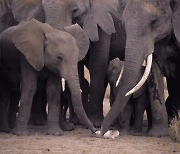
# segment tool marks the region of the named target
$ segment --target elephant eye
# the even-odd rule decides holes
[[[155,19],[150,23],[150,25],[153,31],[155,29],[157,25],[157,21],[159,20]]]
[[[58,55],[60,56],[57,56],[57,59],[62,61],[62,56]]]

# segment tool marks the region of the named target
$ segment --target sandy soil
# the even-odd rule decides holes
[[[180,144],[174,142],[168,137],[159,138],[142,136],[122,135],[114,139],[107,139],[97,138],[93,136],[89,130],[84,128],[81,126],[77,126],[75,130],[70,132],[64,132],[64,135],[60,136],[53,136],[45,135],[46,130],[46,126],[33,126],[29,126],[30,136],[26,136],[20,137],[10,134],[0,133],[0,154],[7,154],[11,153],[16,154],[35,154],[48,153],[52,154],[56,153],[71,154],[71,153],[76,154],[86,154],[90,153],[94,154],[99,153],[99,154],[103,153],[107,154],[126,153],[135,153],[133,154],[140,153],[144,154],[150,153],[157,154],[161,153],[165,154],[176,153],[180,153]],[[108,100],[105,100],[104,108],[106,114],[109,109]]]

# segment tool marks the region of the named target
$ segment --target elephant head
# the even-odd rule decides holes
[[[72,14],[78,9],[77,0],[30,0],[26,1],[22,0],[13,0],[11,7],[16,20],[19,22],[22,21],[27,21],[33,18],[37,19],[38,21],[45,22],[49,24],[53,27],[57,29],[62,30],[64,27],[72,25]]]
[[[21,52],[36,71],[41,71],[44,66],[45,66],[51,71],[58,74],[66,80],[70,89],[71,93],[72,101],[76,112],[79,118],[85,126],[89,127],[94,133],[95,129],[87,117],[83,108],[82,103],[80,89],[78,72],[77,65],[80,60],[84,58],[87,52],[89,45],[89,41],[87,37],[81,28],[77,24],[65,28],[66,32],[57,30],[51,27],[50,25],[41,23],[34,19],[33,19],[28,22],[24,22],[18,26],[18,27],[13,33],[12,37],[12,41],[16,48]]]
[[[180,19],[179,13],[180,9],[179,5],[177,5],[180,1],[161,0],[163,1],[156,0],[150,1],[152,0],[127,0],[127,2],[122,15],[121,19],[125,28],[126,34],[125,60],[124,65],[124,71],[122,76],[121,81],[118,86],[118,93],[113,105],[103,122],[101,128],[101,135],[103,135],[108,129],[111,124],[122,110],[128,101],[133,91],[134,93],[134,88],[136,84],[139,86],[139,81],[141,77],[142,65],[144,61],[148,56],[148,61],[152,63],[152,54],[154,51],[154,45],[159,41],[167,36],[171,34],[173,28],[175,35],[178,41],[180,35],[179,22],[180,22],[179,17]],[[145,74],[146,74],[145,78],[147,78],[150,71],[151,65],[147,64],[149,67],[145,70]],[[142,85],[144,81],[140,83]]]

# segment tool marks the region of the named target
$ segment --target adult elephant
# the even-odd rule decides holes
[[[42,24],[34,19],[32,20],[18,25],[10,28],[5,31],[1,34],[1,48],[2,66],[13,61],[17,61],[15,64],[19,65],[21,69],[21,92],[20,107],[16,122],[15,130],[14,131],[16,135],[27,135],[28,131],[27,128],[32,102],[33,97],[35,93],[37,85],[37,78],[41,73],[45,73],[48,79],[46,88],[47,92],[47,100],[49,104],[47,121],[47,125],[48,129],[46,133],[54,135],[61,135],[62,132],[59,126],[59,105],[60,97],[59,93],[61,84],[60,83],[60,78],[62,77],[66,79],[71,92],[72,101],[76,112],[78,116],[82,123],[88,127],[93,133],[95,129],[87,117],[83,108],[82,104],[79,81],[77,66],[78,61],[82,59],[86,55],[89,45],[89,41],[81,28],[77,25],[70,26],[64,28],[67,32],[60,31],[53,28],[47,24]]]
[[[177,38],[179,39],[179,19],[178,21],[179,1],[164,0],[162,1],[153,0],[155,1],[136,0],[119,0],[119,12],[122,23],[118,25],[122,25],[126,32],[125,58],[124,71],[121,82],[118,87],[118,94],[110,111],[102,123],[100,133],[101,137],[108,129],[110,125],[125,106],[134,90],[133,88],[141,78],[141,71],[143,62],[148,56],[148,61],[152,61],[152,54],[154,51],[154,44],[165,37],[170,34],[173,26]],[[105,73],[107,67],[109,55],[110,44],[113,39],[111,35],[114,31],[112,31],[113,27],[113,21],[110,15],[106,11],[108,11],[112,14],[116,7],[111,10],[104,6],[109,2],[111,9],[116,0],[107,2],[106,0],[100,2],[93,0],[90,3],[90,9],[80,16],[79,15],[78,10],[76,16],[82,24],[83,27],[91,40],[96,42],[92,44],[92,51],[90,54],[90,64],[89,64],[91,76],[90,95],[90,105],[92,113],[94,113],[92,117],[92,121],[98,119],[102,120],[102,104]],[[151,96],[153,104],[151,104],[152,109],[152,115],[156,115],[153,119],[154,124],[149,132],[152,135],[159,136],[167,134],[167,120],[163,97],[159,98],[152,95]],[[152,81],[156,81],[155,87],[151,86],[152,93],[158,90],[162,92],[163,88],[161,85],[163,85],[162,81],[155,79],[157,76],[155,72],[158,71],[157,64],[153,61],[153,76],[151,76]],[[105,12],[107,13],[105,14],[101,19],[97,12],[101,15]],[[151,68],[147,67],[145,74]],[[121,43],[117,38],[115,41]],[[177,8],[172,10],[175,5]],[[141,81],[139,85],[143,85]],[[101,22],[105,23],[102,26]],[[110,21],[106,22],[108,18]],[[173,25],[171,21],[173,18]],[[157,112],[162,114],[156,114]],[[107,17],[106,19],[102,18]]]
[[[114,104],[103,122],[101,126],[100,134],[101,136],[106,132],[109,127],[111,123],[117,116],[119,112],[121,112],[124,106],[127,102],[134,89],[131,90],[136,84],[139,80],[139,73],[143,60],[150,56],[154,51],[154,44],[160,40],[164,38],[171,33],[172,27],[173,26],[176,37],[179,39],[179,11],[180,9],[172,10],[171,7],[174,6],[180,6],[178,1],[173,1],[165,0],[163,1],[128,1],[128,2],[123,13],[122,19],[124,23],[127,37],[126,41],[125,60],[124,73],[122,77],[122,81],[119,86],[119,90],[118,95],[115,100]],[[152,111],[152,115],[158,112],[163,114],[154,116],[152,127],[149,133],[153,135],[158,136],[166,135],[168,130],[166,122],[167,124],[166,112],[164,104],[161,105],[157,99],[151,106]],[[160,86],[161,93],[163,91],[163,87]],[[156,90],[156,84],[152,91]],[[153,99],[157,96],[149,96]],[[172,18],[173,24],[171,21]],[[154,80],[153,76],[152,81]]]

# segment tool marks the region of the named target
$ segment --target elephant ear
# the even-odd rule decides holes
[[[79,61],[83,59],[87,53],[89,48],[89,40],[87,36],[81,27],[77,24],[73,25],[72,25],[64,28],[66,32],[67,32],[72,35],[75,39],[79,50]]]
[[[17,22],[24,21],[28,21],[34,18],[38,20],[39,21],[44,22],[45,18],[44,16],[42,4],[42,0],[13,0],[11,5],[12,11],[14,15],[15,20],[19,21]]]
[[[119,1],[117,0],[90,0],[90,9],[87,15],[84,20],[83,27],[84,30],[92,42],[93,41],[97,41],[99,40],[98,27],[98,26],[105,32],[110,35],[113,33],[115,33],[115,28],[112,16],[111,16],[112,14],[116,16],[118,18],[120,18],[119,7],[118,9],[119,3]]]
[[[172,6],[171,4],[173,13],[172,16],[172,20],[174,33],[176,38],[179,43],[180,43],[180,1],[178,0],[173,0],[172,2]]]
[[[34,19],[33,19],[28,22],[25,22],[19,25],[18,26],[17,31],[16,29],[12,36],[12,41],[16,48],[24,55],[27,60],[32,66],[32,67],[38,71],[39,71],[43,68],[44,64],[44,44],[45,40],[44,33],[44,28],[45,24],[43,24]]]

